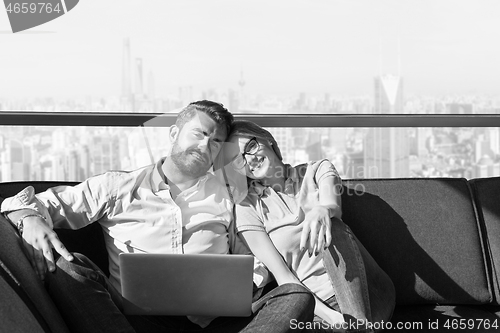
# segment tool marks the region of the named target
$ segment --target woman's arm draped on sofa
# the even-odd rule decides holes
[[[303,183],[299,195],[300,206],[306,211],[304,222],[302,222],[303,228],[301,236],[300,245],[300,249],[308,249],[309,254],[321,252],[329,246],[331,242],[331,218],[336,218],[341,219],[342,214],[341,205],[341,196],[342,186],[341,179],[332,163],[325,159],[314,162],[309,162],[309,166],[303,178]],[[311,202],[318,202],[315,200],[311,200],[307,197],[317,191],[319,198],[319,203],[311,207]]]

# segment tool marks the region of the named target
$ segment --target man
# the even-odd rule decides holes
[[[169,332],[199,330],[204,326],[203,332],[285,332],[290,330],[290,320],[307,321],[312,319],[314,305],[312,296],[299,285],[284,285],[266,294],[259,302],[265,304],[258,313],[248,318],[218,318],[210,322],[195,318],[156,316],[124,316],[121,311],[119,252],[171,253],[229,253],[228,228],[232,218],[232,206],[225,187],[208,171],[227,136],[233,117],[222,105],[208,101],[198,101],[190,104],[180,112],[175,125],[170,127],[171,153],[153,165],[129,172],[113,171],[90,178],[75,187],[61,186],[52,188],[35,196],[31,187],[2,202],[1,209],[19,230],[36,272],[46,283],[47,288],[73,332],[146,332]],[[88,258],[78,254],[70,254],[54,233],[53,227],[78,228],[97,222],[103,227],[110,264],[109,280]],[[51,247],[61,256],[55,263]]]

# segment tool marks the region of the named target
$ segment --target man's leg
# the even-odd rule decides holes
[[[364,320],[371,323],[390,320],[395,304],[395,289],[388,275],[382,270],[364,247],[355,236],[347,225],[338,219],[332,219],[332,243],[329,248],[329,252],[324,256],[324,262],[334,288],[336,301],[347,322],[355,323],[359,320]]]
[[[104,273],[88,258],[78,253],[73,253],[74,259],[70,262],[61,257],[57,260],[57,268],[55,272],[47,273],[46,282],[47,289],[66,322],[71,332],[76,333],[100,332],[104,333],[113,332],[135,332],[119,308],[121,301],[121,296],[109,282]]]

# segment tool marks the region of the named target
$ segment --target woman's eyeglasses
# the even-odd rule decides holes
[[[235,168],[239,169],[243,168],[246,164],[247,162],[245,156],[246,155],[254,155],[259,151],[260,145],[258,142],[256,137],[252,137],[245,145],[243,151],[243,153],[239,154],[233,159],[232,163]]]

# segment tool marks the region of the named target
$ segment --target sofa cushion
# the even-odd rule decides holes
[[[491,178],[481,178],[469,180],[474,191],[480,220],[484,225],[485,242],[489,245],[489,257],[491,261],[492,273],[492,285],[494,290],[495,300],[495,304],[500,304],[500,218],[500,177],[493,177]]]
[[[36,318],[36,310],[40,314],[53,332],[69,332],[63,320],[40,280],[34,273],[33,269],[27,258],[24,254],[20,238],[15,229],[9,222],[0,215],[0,261],[4,267],[4,271],[11,275],[13,280],[19,284],[20,291],[28,298],[22,301],[21,296],[15,297],[13,293],[17,291],[11,288],[7,291],[6,298],[12,301],[12,306],[18,310],[26,317],[26,323],[36,331],[35,326],[43,327],[43,322],[37,325],[34,321]],[[4,306],[9,303],[4,301],[4,294],[1,292],[2,298],[2,323],[0,327],[13,321],[18,321],[17,317],[7,317],[12,309],[5,309]],[[32,303],[35,309],[27,311]],[[4,279],[2,280],[8,284],[8,280]],[[24,332],[31,332],[31,330],[27,330]],[[20,303],[23,301],[24,305]]]
[[[374,258],[392,279],[395,285],[398,304],[485,304],[490,302],[492,298],[489,286],[482,241],[479,231],[475,209],[468,184],[465,179],[379,179],[345,180],[342,197],[343,218]]]

